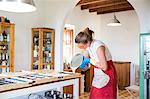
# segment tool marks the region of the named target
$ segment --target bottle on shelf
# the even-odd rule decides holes
[[[47,33],[47,38],[51,38],[51,34],[49,33]]]
[[[10,40],[10,34],[8,32],[7,37],[7,42],[11,41]]]
[[[8,61],[4,60],[2,62],[2,66],[6,66],[7,65],[6,62]]]
[[[0,62],[2,60],[1,53],[0,54]]]
[[[10,21],[6,16],[5,21],[5,22],[10,23]]]
[[[6,46],[4,44],[2,47],[3,50],[6,50]]]
[[[1,32],[0,35],[0,41],[3,41],[3,36]]]
[[[50,50],[48,56],[51,57],[52,56]]]
[[[47,70],[50,70],[50,64],[47,65]]]
[[[9,67],[7,67],[6,70],[6,72],[10,72],[9,69]]]
[[[2,36],[3,34],[3,41],[7,41],[7,35],[6,31],[3,31]]]
[[[9,66],[9,61],[7,59],[7,66]]]
[[[5,60],[5,53],[2,53],[2,60]]]
[[[6,54],[6,60],[10,59],[9,58],[9,56],[7,52]]]
[[[34,35],[34,44],[38,46],[39,44],[39,39],[38,35]]]
[[[36,57],[38,57],[38,53],[37,50],[34,50],[33,52],[33,56]]]
[[[33,39],[34,43],[35,45],[37,41],[38,40],[36,36],[34,35]]]

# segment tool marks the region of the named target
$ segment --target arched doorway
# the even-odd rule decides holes
[[[96,35],[97,38],[100,38],[105,41],[107,44],[111,46],[110,42],[112,43],[111,40],[114,40],[114,41],[118,39],[116,38],[113,39],[111,37],[115,35],[115,36],[118,36],[119,39],[119,35],[121,40],[124,40],[125,42],[122,42],[120,45],[122,44],[123,46],[129,45],[126,43],[124,43],[130,41],[131,45],[133,47],[134,45],[136,45],[136,48],[131,48],[130,53],[132,53],[131,51],[132,49],[133,53],[134,53],[133,57],[136,57],[136,59],[133,59],[133,60],[137,60],[137,63],[139,65],[139,62],[138,61],[139,61],[139,56],[138,55],[139,55],[139,33],[140,33],[140,27],[139,24],[137,25],[134,24],[137,21],[137,23],[139,23],[139,20],[138,17],[136,17],[138,19],[133,22],[131,19],[123,21],[127,23],[126,26],[123,25],[123,28],[126,28],[127,31],[126,31],[126,34],[129,33],[129,30],[131,32],[132,35],[133,31],[132,32],[130,30],[134,29],[136,27],[137,31],[136,31],[137,34],[136,34],[136,40],[134,41],[131,40],[131,41],[129,40],[130,36],[129,35],[126,37],[126,35],[121,35],[122,30],[118,28],[117,29],[116,28],[109,28],[104,26],[104,24],[106,24],[106,22],[108,18],[109,18],[111,15],[104,15],[102,17],[105,18],[104,21],[103,20],[101,21],[102,23],[105,23],[102,25],[103,28],[103,30],[99,29],[97,27],[99,27],[100,28],[100,20],[99,20],[99,17],[95,16],[95,14],[91,14],[89,15],[89,12],[88,11],[85,11],[83,12],[84,14],[82,14],[82,12],[80,14],[78,14],[77,13],[76,14],[74,13],[74,15],[77,15],[77,16],[71,16],[72,18],[74,18],[74,19],[70,19],[70,20],[74,20],[75,22],[72,22],[71,21],[69,22],[67,21],[67,23],[69,23],[75,25],[75,28],[77,28],[75,30],[77,34],[78,32],[87,26],[91,27],[94,30],[96,31],[97,34]],[[129,49],[127,48],[126,47],[124,48],[124,47],[115,47],[115,48],[114,47],[112,49],[115,52],[115,54],[112,55],[120,56],[118,54],[116,55],[116,53],[118,53],[118,49],[120,49],[121,48],[122,52],[129,52],[129,51],[127,51],[126,49]],[[124,16],[123,15],[126,15],[122,13],[120,14],[120,13],[117,14],[120,17],[121,20],[124,20]],[[77,8],[75,9],[75,12],[79,11],[80,13],[79,8]],[[128,17],[131,17],[130,14],[127,14],[126,16]],[[115,45],[116,43],[120,41],[117,41],[115,43],[112,44]],[[78,20],[80,22],[80,24],[77,23]],[[90,17],[92,19],[92,21],[90,21]],[[105,35],[106,33],[108,34],[109,33],[109,35]],[[98,33],[103,33],[100,35]],[[121,57],[122,58],[122,60],[125,58]],[[78,16],[82,16],[82,18]],[[116,50],[115,48],[119,48]],[[126,58],[127,56],[124,55]],[[86,14],[86,16],[83,15]],[[86,17],[86,16],[89,16],[89,17]],[[132,26],[135,26],[135,27],[132,27]],[[127,27],[130,27],[130,28],[127,28]],[[111,31],[114,31],[114,32],[111,32]],[[125,39],[125,38],[128,38],[128,39]],[[134,14],[136,14],[135,12]],[[75,18],[77,19],[75,20]],[[96,23],[97,25],[95,25]],[[118,35],[116,35],[117,33]],[[135,44],[135,42],[137,43]],[[128,53],[126,53],[128,55]],[[123,16],[123,17],[120,16]],[[121,37],[123,37],[121,38]],[[110,39],[108,40],[108,39]],[[116,52],[115,51],[116,50]],[[123,54],[121,53],[121,54]],[[116,59],[118,59],[116,58]],[[107,18],[107,19],[106,18]],[[121,18],[122,18],[122,19]],[[84,20],[83,20],[84,19]],[[92,22],[93,21],[93,22]],[[132,23],[133,23],[133,24]],[[132,24],[132,25],[131,25]],[[95,26],[94,26],[95,25]],[[136,27],[137,26],[137,27]],[[115,30],[116,29],[116,30]],[[115,30],[115,31],[114,31]],[[120,31],[119,31],[120,30]],[[120,33],[119,33],[120,32]],[[133,36],[134,37],[134,36]],[[125,39],[125,40],[124,39]],[[111,48],[111,47],[110,47]],[[115,50],[114,50],[115,49]],[[124,54],[125,54],[125,53]],[[135,56],[134,56],[135,55]],[[126,59],[127,59],[127,58]]]

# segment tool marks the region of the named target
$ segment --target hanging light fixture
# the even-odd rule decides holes
[[[107,26],[121,26],[122,25],[118,19],[116,17],[115,12],[114,15],[113,19],[111,19],[109,23],[108,22]]]
[[[113,19],[111,19],[109,23],[108,22],[107,26],[121,26],[122,25],[118,19],[117,18],[115,14],[115,11],[114,14]],[[114,1],[114,11],[115,9],[115,0]]]
[[[36,8],[33,0],[0,0],[0,10],[11,12],[23,13],[24,12],[31,12],[36,10]]]

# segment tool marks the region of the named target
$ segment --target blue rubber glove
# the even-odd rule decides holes
[[[84,69],[88,64],[89,62],[90,64],[90,58],[88,58],[84,56],[83,57],[83,61],[81,65],[80,66],[81,69]]]

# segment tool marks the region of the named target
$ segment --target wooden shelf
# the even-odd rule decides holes
[[[0,22],[0,25],[6,27],[8,27],[9,25],[9,27],[16,24],[12,23]]]
[[[9,66],[0,66],[0,68],[7,68]]]
[[[0,45],[8,45],[9,42],[5,41],[0,41]]]
[[[0,53],[7,53],[7,50],[1,50],[0,48]]]

